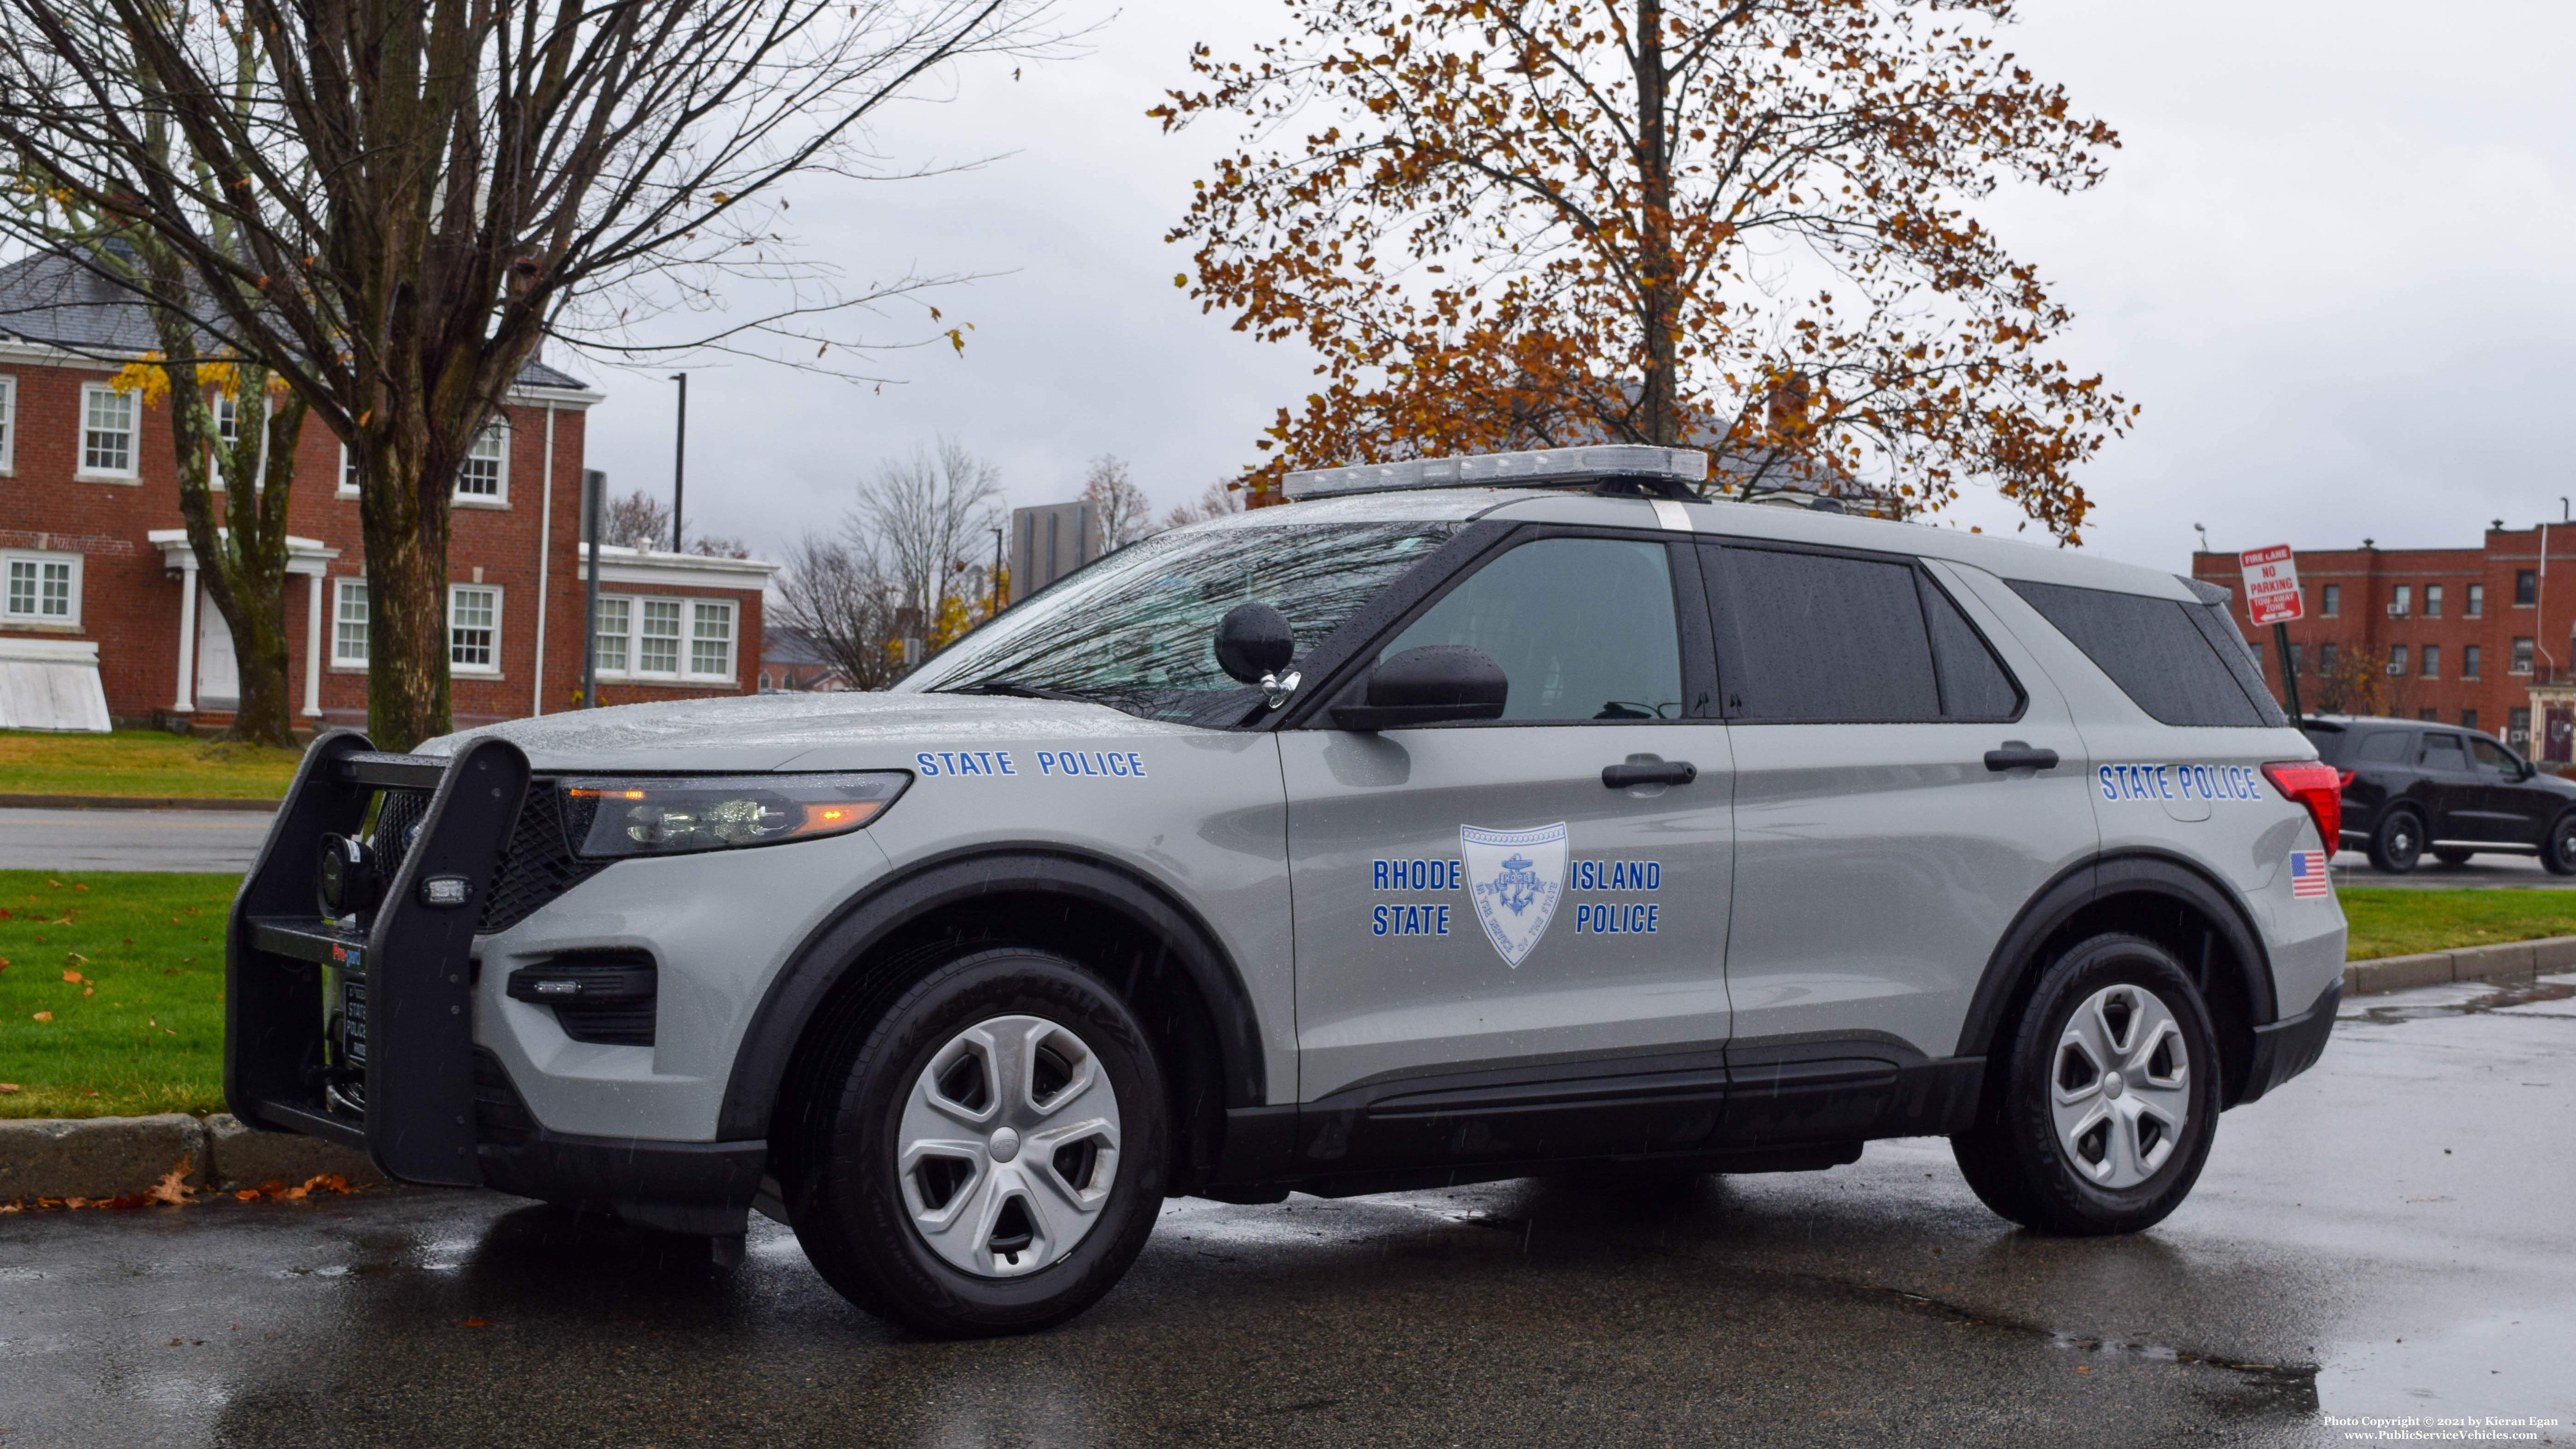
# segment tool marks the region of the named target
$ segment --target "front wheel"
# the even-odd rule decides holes
[[[1072,962],[1039,951],[1014,949],[979,952],[944,966],[902,995],[877,1020],[846,1022],[819,1065],[790,1188],[790,1220],[810,1260],[829,1283],[861,1308],[941,1336],[973,1336],[1040,1330],[1078,1314],[1117,1283],[1150,1236],[1164,1195],[1167,1128],[1163,1081],[1149,1038],[1122,999]]]
[[[2546,870],[2557,875],[2576,875],[2576,811],[2570,811],[2558,818],[2553,824],[2541,847],[2540,860]]]
[[[2111,934],[2078,943],[2047,969],[2014,1029],[1975,1127],[1954,1139],[1954,1155],[1973,1190],[1995,1212],[2043,1233],[2094,1235],[2138,1231],[2164,1219],[2189,1195],[2210,1149],[2216,1120],[2218,1059],[2213,1028],[2199,993],[2169,952],[2141,937]]]
[[[2420,860],[2424,847],[2424,832],[2420,819],[2409,810],[2391,810],[2371,834],[2368,846],[2368,856],[2374,868],[2384,873],[2402,874],[2412,871]]]

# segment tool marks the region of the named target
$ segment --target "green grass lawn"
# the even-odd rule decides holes
[[[154,731],[118,731],[109,735],[0,731],[0,793],[283,799],[302,751],[217,743]]]
[[[224,874],[68,873],[0,871],[0,1086],[0,1117],[71,1117],[222,1110],[222,926],[238,878]],[[2351,960],[2576,933],[2576,891],[2354,889],[2339,893],[2351,925]]]
[[[229,874],[63,873],[0,871],[0,1083],[18,1089],[0,1093],[0,1117],[75,1117],[221,1110],[223,925],[238,878]]]

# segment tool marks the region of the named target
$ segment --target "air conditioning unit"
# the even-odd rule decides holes
[[[2386,606],[2386,613],[2392,617],[2406,618],[2409,612],[2408,605],[2401,602],[2392,602]]]

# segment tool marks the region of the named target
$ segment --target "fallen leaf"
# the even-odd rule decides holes
[[[156,1185],[145,1192],[145,1198],[174,1205],[184,1202],[189,1191],[184,1184],[184,1179],[193,1166],[192,1156],[183,1156],[175,1167],[162,1177]]]
[[[80,983],[85,979],[77,969],[66,969],[63,973],[62,980],[72,983]]]
[[[479,1317],[469,1317],[463,1321],[463,1326],[471,1328],[477,1328],[489,1326],[487,1320]]]
[[[14,1083],[0,1083],[0,1094],[14,1094],[20,1091],[21,1087]]]
[[[84,999],[95,996],[95,988],[91,986],[85,986],[83,993]]]
[[[179,968],[167,968],[164,973],[165,977],[174,977],[180,974]]]
[[[33,1014],[33,1020],[42,1022],[51,1021],[54,1015],[49,1011],[40,1011]]]
[[[90,889],[84,884],[74,883],[73,889],[79,891],[86,891]]]

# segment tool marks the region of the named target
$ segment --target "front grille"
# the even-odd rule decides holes
[[[501,858],[477,926],[478,933],[488,934],[512,927],[612,863],[578,858],[572,849],[554,781],[533,779],[511,838]],[[387,879],[395,875],[413,844],[431,798],[427,792],[388,789],[383,792],[371,843]]]

